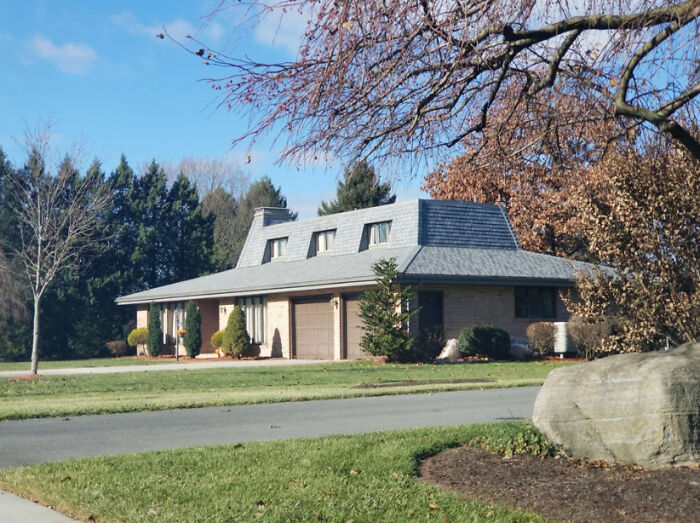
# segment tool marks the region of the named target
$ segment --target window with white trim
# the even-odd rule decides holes
[[[288,238],[284,237],[285,238],[280,238],[269,240],[270,244],[270,259],[273,260],[282,258],[286,256],[286,250],[287,242]]]
[[[336,230],[328,230],[315,233],[315,237],[316,251],[317,254],[329,252],[333,250],[335,238]]]
[[[266,338],[267,310],[265,297],[246,297],[236,299],[236,306],[240,307],[243,311],[246,323],[246,329],[251,339],[251,343],[262,344],[266,344]]]
[[[388,242],[390,234],[391,226],[391,221],[387,221],[383,222],[375,223],[369,225],[369,244],[370,246],[383,244]]]

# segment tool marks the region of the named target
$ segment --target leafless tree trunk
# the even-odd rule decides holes
[[[47,289],[60,273],[78,270],[88,254],[87,250],[101,233],[98,227],[98,218],[111,207],[112,196],[102,182],[98,166],[94,164],[82,178],[68,155],[64,158],[53,175],[47,168],[50,130],[48,126],[33,132],[27,132],[25,138],[27,161],[25,167],[14,172],[11,177],[17,196],[13,210],[19,219],[19,245],[9,249],[10,263],[31,288],[33,303],[33,336],[31,362],[31,373],[36,374],[38,370],[38,354],[41,299]]]

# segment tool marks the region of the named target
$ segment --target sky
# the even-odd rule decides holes
[[[227,48],[229,54],[251,55],[266,58],[293,59],[304,20],[295,15],[280,25],[271,20],[234,43],[230,37],[236,14],[230,11],[203,25],[217,1],[151,0],[110,2],[25,0],[0,2],[0,145],[15,165],[22,163],[23,153],[19,145],[26,129],[35,127],[39,121],[52,121],[52,145],[59,151],[68,151],[79,143],[89,161],[98,157],[107,173],[115,168],[122,153],[137,172],[153,158],[160,163],[174,164],[184,157],[213,157],[236,161],[253,180],[267,174],[282,190],[290,207],[298,211],[301,218],[314,216],[321,200],[333,198],[342,166],[332,161],[315,165],[276,165],[281,143],[274,144],[271,138],[256,144],[250,152],[245,144],[231,148],[231,140],[246,131],[246,120],[235,113],[217,107],[217,95],[203,79],[224,73],[220,70],[213,71],[171,41],[155,37],[164,29],[177,40],[192,34],[216,48]],[[426,196],[420,190],[421,179],[397,181],[396,190],[399,200]],[[392,179],[394,173],[379,172],[383,178]]]

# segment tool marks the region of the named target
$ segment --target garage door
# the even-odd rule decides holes
[[[344,320],[345,330],[345,357],[349,359],[353,359],[368,358],[367,354],[363,352],[360,346],[360,342],[364,333],[363,322],[360,316],[359,297],[353,296],[351,297],[345,297],[345,316]]]
[[[331,296],[317,296],[295,300],[293,305],[294,325],[294,338],[295,358],[300,359],[333,359],[333,314],[330,301]]]

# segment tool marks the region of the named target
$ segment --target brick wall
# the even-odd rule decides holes
[[[557,297],[556,318],[515,318],[514,287],[488,286],[451,286],[447,287],[422,287],[416,290],[443,290],[443,309],[445,334],[447,338],[456,338],[463,328],[472,325],[484,323],[491,323],[506,330],[513,336],[524,336],[528,325],[538,321],[568,321],[569,314],[563,302]]]

